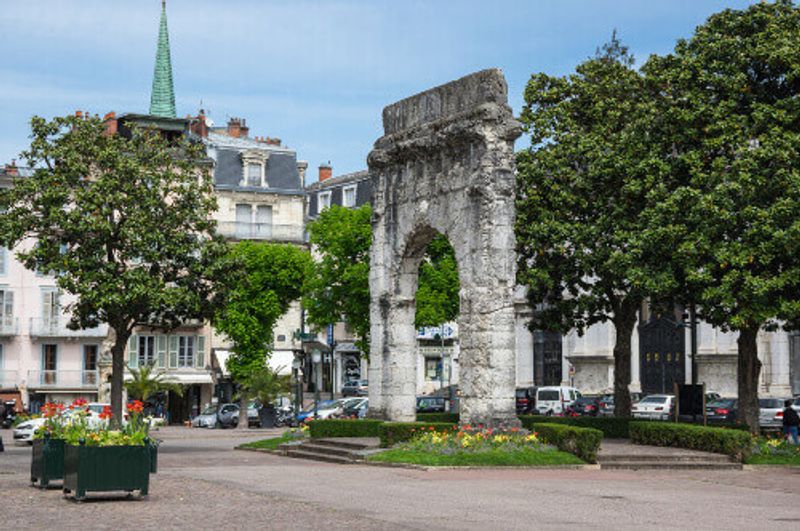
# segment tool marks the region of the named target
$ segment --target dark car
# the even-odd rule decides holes
[[[600,410],[601,397],[593,396],[582,396],[575,401],[569,409],[572,414],[582,416],[597,416]]]
[[[709,423],[735,423],[738,419],[738,400],[729,398],[727,399],[721,399],[711,402],[706,405],[706,418]]]
[[[602,397],[599,402],[599,416],[613,416],[614,414],[615,403],[613,394],[609,393]],[[638,402],[642,397],[642,393],[636,392],[630,392],[631,402],[632,405]]]
[[[417,413],[424,413],[445,412],[445,398],[436,396],[422,396],[417,398]]]
[[[341,393],[342,397],[359,396],[368,396],[368,380],[352,380],[347,382],[343,385]]]
[[[517,388],[515,392],[516,410],[516,414],[528,414],[534,411],[536,392],[536,387],[529,387],[527,388]]]

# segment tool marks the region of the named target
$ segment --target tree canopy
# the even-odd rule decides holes
[[[253,372],[265,367],[274,338],[274,329],[278,321],[289,309],[291,303],[301,298],[302,288],[311,265],[311,258],[307,251],[292,245],[245,241],[236,244],[230,251],[230,259],[241,271],[228,280],[225,300],[219,307],[213,321],[215,328],[231,339],[233,355],[227,361],[227,368],[234,380],[242,382]]]
[[[758,426],[757,392],[760,367],[756,339],[759,329],[775,329],[780,323],[795,327],[800,316],[800,138],[800,48],[800,11],[791,1],[756,4],[744,10],[726,10],[710,17],[688,40],[680,40],[671,55],[651,58],[644,69],[663,94],[664,138],[673,156],[670,160],[673,178],[682,184],[660,207],[656,219],[673,229],[663,243],[674,251],[673,261],[685,270],[684,297],[699,303],[701,317],[715,326],[739,332],[739,394],[741,417],[754,431]]]
[[[181,140],[170,143],[156,131],[133,127],[130,137],[109,133],[100,119],[70,116],[49,121],[35,116],[31,121],[31,146],[22,156],[34,171],[31,177],[18,178],[12,187],[0,194],[0,241],[11,249],[28,269],[55,273],[55,282],[61,290],[76,297],[65,309],[70,315],[70,328],[87,328],[106,322],[113,331],[111,403],[116,420],[121,418],[125,345],[135,326],[144,324],[169,329],[188,319],[208,317],[216,299],[216,263],[223,251],[211,215],[216,207],[202,146]]]
[[[581,334],[587,327],[600,322],[611,321],[616,329],[615,358],[615,413],[620,416],[630,416],[630,369],[631,337],[639,309],[648,294],[648,283],[671,282],[671,273],[652,266],[668,256],[669,249],[655,249],[649,238],[650,211],[666,194],[666,165],[650,132],[656,117],[656,105],[644,77],[633,67],[634,59],[615,36],[595,56],[580,64],[572,75],[560,78],[540,73],[532,76],[525,90],[525,105],[520,119],[531,137],[531,146],[518,154],[517,224],[518,282],[527,287],[530,304],[536,309],[530,328],[566,332],[574,328]]]

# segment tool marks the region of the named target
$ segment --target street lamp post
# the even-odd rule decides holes
[[[321,373],[321,363],[322,357],[321,353],[317,348],[312,351],[312,362],[314,366],[315,384],[314,407],[314,419],[317,420],[318,414],[318,408],[320,397]]]
[[[294,416],[296,420],[299,416],[302,399],[302,394],[300,376],[300,372],[302,365],[302,357],[296,353],[292,363],[292,368],[295,381],[295,393]]]

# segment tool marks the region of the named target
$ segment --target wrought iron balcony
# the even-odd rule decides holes
[[[27,384],[29,388],[34,389],[96,389],[99,379],[98,370],[87,371],[83,370],[30,370],[28,374]]]
[[[107,324],[102,324],[97,327],[88,329],[72,330],[66,327],[68,320],[64,319],[30,318],[30,336],[35,337],[68,338],[105,338],[108,333],[108,328]]]
[[[10,316],[2,316],[0,319],[0,336],[12,336],[17,335],[18,331],[18,319],[14,317]]]
[[[264,240],[294,242],[304,242],[304,237],[303,228],[301,224],[295,225],[278,225],[263,223],[227,222],[218,222],[218,231],[223,237],[241,240]]]
[[[18,383],[17,378],[18,372],[15,370],[0,370],[0,389],[12,389],[17,387]]]

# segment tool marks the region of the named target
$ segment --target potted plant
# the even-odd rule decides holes
[[[149,475],[152,465],[153,446],[149,443],[148,424],[142,417],[143,404],[138,400],[128,405],[128,422],[119,430],[108,429],[108,422],[112,416],[110,408],[106,407],[100,416],[104,424],[101,429],[93,430],[86,428],[82,431],[78,429],[68,431],[65,438],[64,469],[64,492],[65,496],[71,493],[78,500],[84,500],[87,492],[125,491],[130,493],[136,490],[143,497],[148,495],[149,483]]]
[[[35,485],[38,480],[40,488],[46,488],[51,480],[63,479],[64,453],[64,441],[65,419],[63,414],[65,409],[64,405],[47,402],[42,406],[41,412],[44,423],[34,434],[31,465],[31,483]],[[85,400],[81,403],[80,399],[75,401],[71,407],[85,405]]]
[[[290,376],[278,374],[282,368],[272,369],[268,367],[264,367],[255,371],[248,376],[244,382],[243,391],[248,397],[257,399],[260,404],[259,413],[260,424],[262,428],[271,428],[275,426],[276,414],[276,410],[274,404],[278,397],[289,392],[290,386]]]

